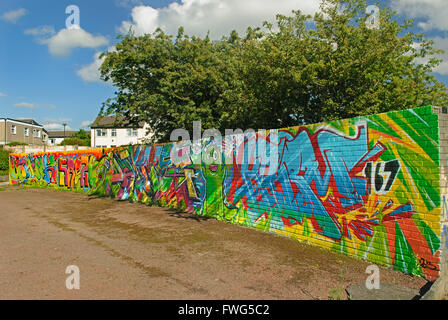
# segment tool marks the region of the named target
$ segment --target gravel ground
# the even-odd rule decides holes
[[[347,298],[344,290],[349,284],[365,282],[367,276],[365,272],[370,263],[335,253],[286,238],[239,226],[165,209],[95,197],[69,192],[39,189],[30,189],[9,186],[0,188],[0,299],[330,299]],[[412,277],[380,266],[381,282],[419,289],[427,283],[424,279]],[[80,290],[70,290],[66,289],[66,267],[74,264],[80,269]]]

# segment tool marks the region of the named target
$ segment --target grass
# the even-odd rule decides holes
[[[328,299],[331,300],[345,300],[344,294],[345,290],[342,288],[332,288],[330,291]]]
[[[9,170],[0,170],[0,182],[5,182],[9,181]]]

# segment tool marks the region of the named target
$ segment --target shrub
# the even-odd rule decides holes
[[[76,138],[70,137],[71,138],[66,138],[62,141],[60,145],[71,145],[86,146],[90,146],[90,138],[89,140],[85,139]]]
[[[8,171],[9,169],[9,156],[10,152],[6,150],[0,149],[0,171]]]
[[[11,142],[5,145],[10,146],[19,146],[28,145],[27,143],[21,142]]]

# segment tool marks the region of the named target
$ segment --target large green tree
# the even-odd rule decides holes
[[[423,34],[416,34],[408,31],[413,22],[409,20],[401,23],[394,20],[395,13],[388,8],[380,9],[378,28],[368,27],[365,0],[323,0],[320,12],[312,16],[294,10],[292,16],[277,15],[275,25],[265,22],[262,27],[249,28],[243,37],[234,31],[219,41],[212,41],[208,38],[188,37],[181,27],[176,37],[168,35],[159,29],[152,34],[137,37],[130,32],[116,46],[116,51],[106,53],[101,69],[102,78],[107,81],[111,80],[117,89],[116,96],[104,102],[102,113],[124,115],[136,122],[146,120],[156,133],[156,140],[168,141],[172,129],[185,128],[191,131],[193,120],[202,120],[202,129],[215,128],[220,130],[237,128],[270,129],[428,105],[446,105],[448,98],[447,88],[433,77],[432,70],[441,62],[433,57],[438,52]]]

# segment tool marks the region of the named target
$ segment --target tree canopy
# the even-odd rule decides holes
[[[100,70],[103,80],[112,82],[117,89],[115,96],[105,101],[100,113],[123,115],[136,122],[144,120],[152,127],[157,141],[167,141],[172,130],[182,127],[192,132],[193,120],[202,121],[202,129],[215,128],[222,132],[226,129],[272,129],[429,105],[446,105],[448,98],[447,88],[430,74],[441,61],[432,57],[439,52],[425,36],[408,31],[413,24],[410,19],[401,23],[394,20],[395,13],[386,7],[380,10],[380,19],[377,29],[367,26],[366,0],[323,0],[320,12],[312,16],[294,10],[291,16],[277,15],[275,24],[265,22],[262,27],[249,27],[243,36],[234,31],[218,41],[186,35],[180,27],[177,36],[168,35],[158,28],[154,33],[136,37],[131,30],[116,46],[116,50],[102,54],[105,58]]]
[[[71,145],[86,146],[90,146],[91,142],[91,138],[90,133],[82,129],[80,129],[80,130],[71,136],[66,138],[62,141],[60,145]]]

